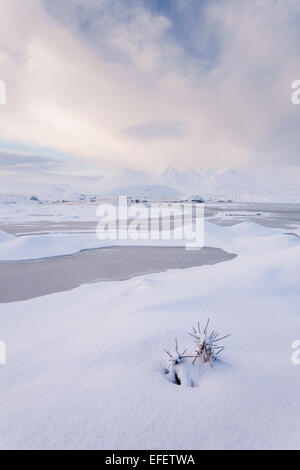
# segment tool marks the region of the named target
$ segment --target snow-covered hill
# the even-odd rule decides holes
[[[14,182],[7,180],[3,182],[0,178],[0,203],[8,204],[25,203],[39,203],[48,201],[51,202],[76,201],[84,198],[86,194],[67,184],[50,184],[30,182],[12,184]]]
[[[102,175],[79,178],[65,177],[66,184],[56,183],[55,178],[53,184],[38,179],[36,175],[34,181],[19,182],[14,180],[14,176],[0,176],[0,203],[12,204],[20,202],[20,197],[26,203],[73,201],[88,200],[92,197],[127,195],[141,199],[170,200],[186,197],[196,194],[208,201],[228,200],[250,202],[300,202],[300,167],[268,168],[221,169],[217,170],[202,168],[180,171],[172,167],[165,167],[156,171],[140,171],[129,169],[107,172]]]
[[[249,168],[237,170],[233,169],[227,169],[215,170],[204,168],[183,171],[181,172],[171,167],[167,167],[162,171],[161,176],[162,182],[178,189],[188,195],[192,193],[201,194],[206,200],[213,199],[222,199],[240,201],[295,202],[300,202],[300,167],[268,168],[264,167],[258,168]]]

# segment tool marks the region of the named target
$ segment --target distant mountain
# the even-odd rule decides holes
[[[174,187],[187,195],[198,194],[206,199],[230,199],[240,201],[270,201],[274,198],[274,202],[285,201],[300,201],[300,167],[264,167],[237,169],[223,169],[215,170],[206,168],[202,168],[190,170],[179,171],[171,167],[165,167],[160,176],[162,183]]]
[[[224,192],[241,191],[245,188],[245,184],[249,182],[249,178],[242,173],[231,169],[217,170],[215,171],[207,168],[203,168],[192,170],[188,170],[180,172],[173,168],[170,167],[163,170],[162,175],[161,174],[163,182],[179,189],[188,194],[194,193],[209,194],[213,193],[216,194],[223,194]]]
[[[44,181],[42,175],[34,175],[34,181],[25,181],[23,175],[21,181],[16,181],[16,175],[0,175],[0,203],[13,204],[22,201],[34,204],[45,202],[88,200],[95,197],[125,195],[141,199],[170,200],[185,198],[196,195],[207,200],[257,201],[292,202],[300,201],[300,167],[265,167],[234,169],[220,169],[198,168],[181,171],[171,166],[166,166],[155,171],[124,169],[107,172],[102,175],[79,176],[66,175],[63,179],[56,181],[57,176],[53,175],[53,181]]]

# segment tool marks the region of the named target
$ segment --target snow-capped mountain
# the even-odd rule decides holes
[[[249,186],[249,178],[240,171],[237,171],[232,169],[216,170],[216,171],[206,168],[191,170],[180,172],[171,167],[165,169],[162,174],[162,178],[165,183],[178,188],[187,193],[195,192],[204,194],[211,193],[216,193],[216,194],[239,191],[243,191],[245,188],[245,184],[248,183],[250,190],[251,184]]]
[[[104,196],[110,196],[125,195],[141,199],[170,200],[188,198],[192,195],[198,195],[206,200],[225,200],[257,202],[300,202],[300,167],[268,168],[221,169],[217,170],[206,168],[189,169],[181,171],[173,167],[165,167],[156,171],[124,169],[88,177],[66,178],[65,184],[39,180],[17,182],[7,176],[0,176],[0,201],[8,203],[18,202],[18,198],[24,198],[28,201],[38,202],[75,201]]]
[[[263,167],[259,168],[231,169],[224,169],[214,170],[206,168],[187,170],[180,172],[172,167],[168,167],[163,170],[161,174],[161,182],[175,188],[188,195],[195,194],[199,194],[206,199],[226,199],[242,201],[256,201],[293,202],[300,201],[300,167],[285,167],[271,168]]]

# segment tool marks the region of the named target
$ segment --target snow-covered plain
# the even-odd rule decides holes
[[[99,239],[95,231],[90,231],[93,233],[83,233],[74,231],[70,233],[54,231],[47,233],[26,234],[18,237],[10,235],[0,229],[0,261],[13,261],[36,260],[61,256],[66,256],[78,253],[85,250],[116,246],[151,246],[168,247],[185,246],[185,240],[179,240],[173,239],[169,240],[157,239],[147,239],[143,240],[127,239],[123,240],[117,239]],[[240,251],[249,251],[254,245],[255,251],[259,250],[259,241],[266,238],[266,232],[264,228],[257,224],[247,222],[243,224],[238,224],[226,229],[213,223],[205,221],[204,240],[205,246],[216,247],[221,247],[229,252]],[[273,239],[277,240],[279,244],[284,246],[290,242],[285,234],[287,230],[281,229],[268,229],[268,240]],[[298,228],[289,230],[291,234],[298,235]],[[268,243],[261,248],[265,251],[269,249]]]
[[[286,234],[284,230],[270,229],[246,222],[232,227],[219,227],[206,223],[206,245],[220,247],[239,254],[235,259],[216,265],[142,276],[127,281],[98,283],[82,286],[72,291],[0,306],[1,339],[7,344],[7,366],[1,366],[0,445],[1,449],[95,449],[298,449],[300,440],[299,367],[292,363],[292,342],[300,338],[299,317],[300,238],[295,234]],[[198,387],[191,388],[172,384],[164,374],[167,358],[162,348],[173,349],[175,336],[183,349],[191,344],[188,332],[199,321],[204,324],[209,316],[212,327],[225,334],[231,333],[217,366],[205,368]]]
[[[20,237],[12,237],[0,244],[0,261],[13,261],[36,260],[61,256],[66,256],[78,253],[82,251],[106,247],[117,246],[136,246],[138,242],[135,240],[121,240],[117,239],[103,240],[98,239],[95,232],[86,234],[77,233],[69,234],[53,232],[48,235],[28,235]],[[173,246],[184,246],[184,241],[170,240],[149,240],[140,241],[140,246],[156,246],[160,247],[164,246],[168,247]],[[0,230],[0,239],[7,234]]]
[[[68,201],[84,205],[85,211],[80,210],[80,216],[87,217],[87,207],[85,203],[98,197],[106,197],[124,195],[150,200],[157,199],[170,200],[186,198],[194,194],[200,195],[207,201],[261,202],[294,203],[300,202],[299,184],[300,174],[300,167],[266,167],[231,169],[219,169],[199,168],[183,171],[167,166],[153,171],[126,169],[83,177],[75,177],[64,175],[64,184],[57,182],[62,180],[58,174],[53,174],[51,179],[49,175],[37,174],[33,177],[28,173],[20,178],[13,172],[0,175],[0,206],[2,217],[6,216],[12,217],[14,213],[21,217],[23,212],[28,216],[33,216],[38,213],[51,216],[60,218],[66,208],[62,203],[53,208],[53,203]],[[51,205],[50,210],[41,206],[46,202]]]
[[[8,238],[6,233],[0,230],[0,261],[8,261],[31,260],[70,255],[86,249],[98,248],[100,244],[95,235],[90,235],[86,234],[85,236],[75,235],[56,234],[50,235],[30,235],[22,237],[14,237],[12,236]],[[1,237],[5,240],[1,244]]]

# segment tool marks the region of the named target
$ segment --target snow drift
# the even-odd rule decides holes
[[[145,276],[122,282],[109,282],[86,285],[72,291],[26,301],[2,305],[0,312],[1,336],[8,346],[7,365],[1,369],[2,386],[0,406],[1,421],[0,444],[2,449],[265,449],[299,449],[299,368],[291,362],[291,343],[299,337],[299,313],[300,241],[295,237],[280,235],[266,229],[256,235],[250,223],[238,228],[239,246],[246,246],[242,239],[253,239],[251,251],[244,249],[237,258],[221,264]],[[219,331],[230,332],[231,337],[222,356],[223,366],[203,371],[197,388],[179,387],[167,380],[164,371],[164,347],[176,339],[184,343],[186,329],[198,322],[204,323],[208,317]],[[287,242],[282,245],[282,236]]]

